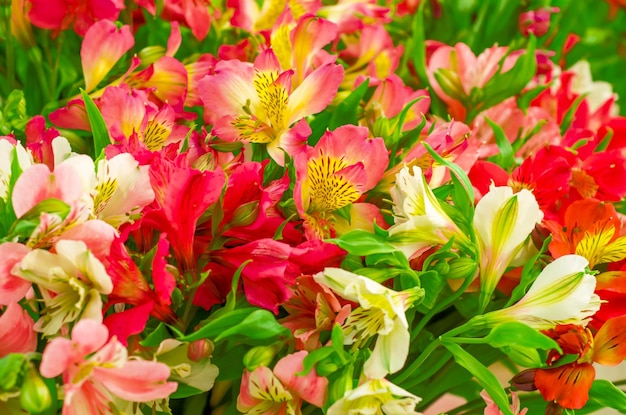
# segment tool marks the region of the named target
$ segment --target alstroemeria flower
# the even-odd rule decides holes
[[[484,415],[504,415],[497,405],[489,395],[486,390],[482,390],[480,394],[486,404]],[[516,392],[511,392],[511,400],[512,398],[511,410],[514,415],[524,415],[528,412],[528,408],[521,409],[520,405],[520,401],[518,396]]]
[[[331,63],[321,66],[309,74],[298,87],[292,90],[291,81],[293,70],[283,71],[273,50],[267,49],[259,54],[253,65],[236,60],[222,61],[218,62],[215,68],[215,74],[206,77],[197,85],[205,105],[205,114],[213,114],[215,118],[206,120],[214,123],[213,134],[227,141],[240,141],[267,144],[267,151],[277,163],[284,164],[284,151],[293,156],[305,145],[310,129],[303,118],[321,111],[332,101],[343,78],[343,68],[339,65]]]
[[[436,197],[428,185],[420,167],[414,165],[412,171],[406,166],[396,175],[396,184],[390,191],[393,202],[394,225],[389,228],[390,241],[409,258],[421,250],[436,245],[444,245],[453,237],[457,246],[463,246],[469,244],[468,238],[444,211]]]
[[[367,191],[373,188],[382,177],[388,163],[387,149],[382,138],[368,138],[368,128],[349,125],[344,125],[333,131],[327,131],[315,146],[296,155],[294,163],[296,167],[296,182],[294,190],[294,201],[300,217],[304,220],[305,232],[308,239],[322,239],[331,235],[334,230],[332,225],[334,220],[333,212],[354,203]]]
[[[116,21],[121,10],[124,9],[124,2],[120,0],[94,0],[90,1],[78,0],[30,0],[31,5],[28,16],[33,25],[41,28],[54,30],[55,37],[60,31],[73,27],[74,31],[81,36],[85,35],[89,28],[101,21]]]
[[[31,283],[21,278],[17,275],[13,273],[13,267],[17,264],[29,253],[29,249],[24,244],[13,242],[0,243],[0,258],[3,258],[0,262],[0,305],[6,305],[20,301],[25,295],[31,287]]]
[[[545,329],[550,328],[557,324],[573,324],[584,325],[589,319],[600,308],[600,298],[594,292],[596,281],[594,276],[587,271],[588,261],[583,257],[576,255],[564,255],[546,266],[533,283],[525,295],[515,304],[509,307],[491,312],[474,318],[477,323],[481,323],[491,326],[510,321],[519,321],[537,329]]]
[[[96,184],[91,193],[93,200],[93,215],[117,228],[124,223],[133,221],[135,217],[143,208],[154,200],[155,194],[150,184],[149,166],[140,166],[133,156],[127,153],[122,153],[108,160],[104,159],[97,163]]]
[[[288,315],[280,320],[280,323],[291,330],[294,336],[297,349],[311,351],[322,346],[320,336],[322,332],[330,332],[335,323],[342,324],[350,312],[351,308],[349,304],[343,304],[329,288],[316,282],[311,275],[302,275],[296,279],[296,286],[292,288],[293,294],[282,306]]]
[[[303,400],[318,407],[322,407],[326,400],[326,391],[328,387],[328,380],[318,375],[314,369],[304,376],[297,375],[303,368],[303,360],[309,352],[301,351],[286,356],[279,360],[273,370],[262,365],[251,372],[245,371],[242,378],[240,391],[237,401],[237,410],[244,414],[286,414],[301,415],[301,405]]]
[[[497,284],[506,270],[518,256],[524,258],[523,251],[526,247],[526,241],[537,223],[541,222],[543,215],[533,194],[525,188],[514,194],[512,188],[504,186],[502,187],[493,187],[477,204],[474,216],[474,228],[476,232],[480,262],[480,277],[481,289],[479,306],[481,310],[485,310],[489,302]]]
[[[64,324],[85,318],[102,321],[102,304],[101,294],[109,294],[113,288],[112,282],[103,265],[87,248],[83,241],[59,240],[54,247],[56,254],[39,248],[30,252],[12,269],[15,274],[39,287],[46,307],[42,310],[42,314],[36,325],[36,329],[48,336],[56,335]]]
[[[545,225],[552,232],[553,238],[549,246],[550,252],[555,258],[566,254],[575,253],[589,259],[591,269],[598,264],[620,261],[626,257],[626,236],[620,236],[621,223],[616,210],[612,204],[593,199],[582,199],[574,202],[566,209],[563,224],[556,221],[546,221]]]
[[[101,20],[91,26],[87,31],[81,47],[81,59],[85,83],[85,91],[89,92],[96,88],[97,86],[127,51],[131,49],[134,44],[134,38],[128,25],[122,26],[119,30],[113,21],[106,20]]]
[[[551,402],[558,407],[570,409],[580,409],[587,403],[589,391],[595,378],[594,362],[603,365],[614,366],[623,362],[626,357],[626,316],[619,316],[608,320],[595,335],[587,328],[575,325],[559,325],[552,329],[544,331],[546,335],[556,340],[563,351],[563,355],[555,350],[551,350],[548,356],[548,367],[528,370],[520,373],[513,380],[530,377],[533,381],[529,389],[538,389],[546,401]],[[563,365],[558,365],[560,359],[564,355],[575,355],[577,360]],[[549,367],[556,364],[557,367]]]
[[[15,153],[17,156],[19,165],[22,170],[24,170],[32,165],[33,163],[32,157],[28,154],[23,146],[18,142],[13,142],[4,138],[0,138],[0,199],[6,200],[8,196],[9,186],[11,179],[11,166]]]
[[[397,415],[421,415],[421,413],[415,411],[415,407],[422,399],[392,383],[385,379],[369,379],[354,389],[347,391],[344,396],[328,408],[327,415],[364,414]]]
[[[12,353],[23,353],[34,352],[37,347],[37,335],[34,329],[34,322],[27,312],[17,303],[10,303],[4,310],[0,318],[0,339],[3,339],[0,343],[0,358]]]
[[[92,320],[81,320],[73,327],[71,340],[63,337],[57,337],[51,340],[43,352],[40,371],[44,377],[51,378],[62,375],[64,386],[63,415],[106,414],[119,413],[116,403],[117,399],[133,402],[146,402],[166,398],[177,389],[177,383],[166,381],[171,373],[169,367],[162,363],[141,360],[137,358],[129,359],[127,349],[114,337],[109,339],[108,329],[99,322]]]
[[[367,377],[379,379],[384,377],[388,374],[397,372],[403,367],[408,355],[410,336],[405,311],[423,297],[423,289],[417,287],[409,290],[398,292],[390,289],[366,277],[349,272],[340,268],[327,268],[323,271],[313,276],[317,282],[330,288],[347,300],[357,302],[360,306],[352,311],[342,326],[345,335],[344,343],[348,345],[352,344],[355,349],[361,348],[373,336],[378,336],[373,352],[364,365],[364,372]]]

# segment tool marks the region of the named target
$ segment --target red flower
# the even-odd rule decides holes
[[[608,320],[594,336],[590,329],[574,325],[560,325],[552,329],[544,331],[546,335],[556,340],[563,352],[562,354],[553,349],[548,355],[547,364],[552,367],[527,370],[516,376],[513,381],[526,379],[527,375],[534,376],[534,388],[540,392],[545,400],[560,408],[579,409],[585,405],[589,398],[588,394],[595,377],[594,363],[611,366],[621,363],[626,357],[626,315]],[[576,360],[558,367],[560,359],[566,355],[576,355]],[[526,385],[519,385],[525,390],[534,389]]]

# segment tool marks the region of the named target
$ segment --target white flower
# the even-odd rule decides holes
[[[71,240],[59,240],[55,245],[55,253],[40,249],[32,250],[14,268],[12,272],[16,275],[35,284],[39,287],[46,306],[42,311],[42,315],[36,324],[36,329],[48,336],[57,335],[63,324],[85,318],[102,321],[102,303],[101,294],[108,294],[112,292],[113,286],[110,276],[106,272],[104,265],[88,250],[84,242]]]
[[[485,309],[497,284],[506,270],[516,258],[522,254],[522,250],[527,247],[526,241],[537,223],[541,222],[543,215],[533,194],[525,188],[514,194],[512,188],[505,186],[503,187],[493,187],[477,204],[474,217],[474,228],[476,233],[479,251],[481,288],[480,303],[481,310]]]
[[[415,411],[415,407],[422,399],[401,388],[385,379],[369,379],[355,389],[346,392],[342,398],[329,407],[326,415],[368,415],[372,414],[397,415],[421,415]]]
[[[32,158],[23,146],[19,142],[15,145],[9,141],[4,139],[0,139],[0,199],[7,199],[12,172],[12,163],[16,153],[19,166],[23,170],[34,164]]]
[[[547,329],[557,325],[572,324],[585,326],[588,321],[599,309],[602,300],[594,293],[596,282],[595,277],[587,272],[588,260],[578,255],[565,255],[548,264],[539,275],[523,298],[511,307],[491,312],[477,317],[475,321],[484,325],[492,326],[511,321],[519,321],[537,329]]]
[[[96,184],[92,189],[92,195],[94,202],[94,216],[118,228],[122,224],[133,220],[133,216],[154,200],[155,195],[151,186],[148,170],[150,166],[140,166],[133,156],[127,153],[123,153],[106,160],[102,160],[98,163]]]
[[[327,268],[322,272],[313,276],[317,282],[330,288],[346,299],[359,303],[360,307],[353,310],[343,325],[345,338],[344,343],[359,348],[373,336],[378,335],[374,349],[371,355],[365,363],[364,372],[368,378],[382,378],[391,373],[395,373],[403,367],[408,355],[410,336],[405,311],[415,301],[423,296],[423,289],[417,288],[401,292],[394,291],[370,279],[339,268]]]
[[[441,207],[440,203],[426,182],[421,170],[418,166],[413,166],[413,175],[408,167],[404,167],[397,175],[396,184],[390,191],[393,201],[394,224],[389,228],[390,240],[409,258],[423,248],[447,243],[453,236],[458,244],[466,243],[467,238]]]

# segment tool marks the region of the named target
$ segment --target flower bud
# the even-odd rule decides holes
[[[28,369],[23,382],[19,399],[23,409],[24,409],[30,413],[37,413],[45,411],[51,405],[52,401],[50,391],[38,373],[31,364]]]
[[[518,24],[520,32],[525,36],[532,34],[539,37],[544,35],[548,32],[550,23],[551,14],[559,12],[559,7],[553,7],[551,8],[542,8],[520,14]]]
[[[534,382],[536,371],[538,369],[528,369],[519,373],[510,380],[511,385],[520,390],[525,391],[533,391],[537,389]]]
[[[198,362],[207,358],[210,358],[214,349],[214,344],[210,340],[206,339],[200,339],[190,343],[187,352],[187,356],[190,360],[194,362]]]
[[[271,346],[258,346],[251,349],[244,355],[243,362],[246,368],[250,371],[252,371],[259,367],[264,366],[269,366],[279,349],[280,345],[273,345]]]
[[[255,221],[258,216],[259,210],[259,201],[252,201],[239,206],[238,206],[233,213],[233,217],[228,227],[241,227],[251,225]]]
[[[165,55],[165,49],[161,46],[149,46],[142,49],[138,54],[143,66],[144,65],[147,66],[155,62]]]
[[[454,258],[448,262],[449,269],[445,276],[450,279],[465,279],[472,276],[476,273],[477,269],[477,265],[475,261],[469,258]]]

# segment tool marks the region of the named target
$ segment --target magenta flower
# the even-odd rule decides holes
[[[45,377],[52,378],[62,374],[65,394],[62,415],[105,414],[119,413],[118,403],[114,400],[119,399],[132,402],[147,402],[166,398],[176,390],[178,383],[166,381],[170,374],[169,366],[161,363],[136,359],[128,360],[127,349],[114,337],[109,339],[108,329],[99,322],[92,320],[81,320],[73,327],[71,339],[59,337],[52,340],[44,350],[40,368],[41,374]]]

